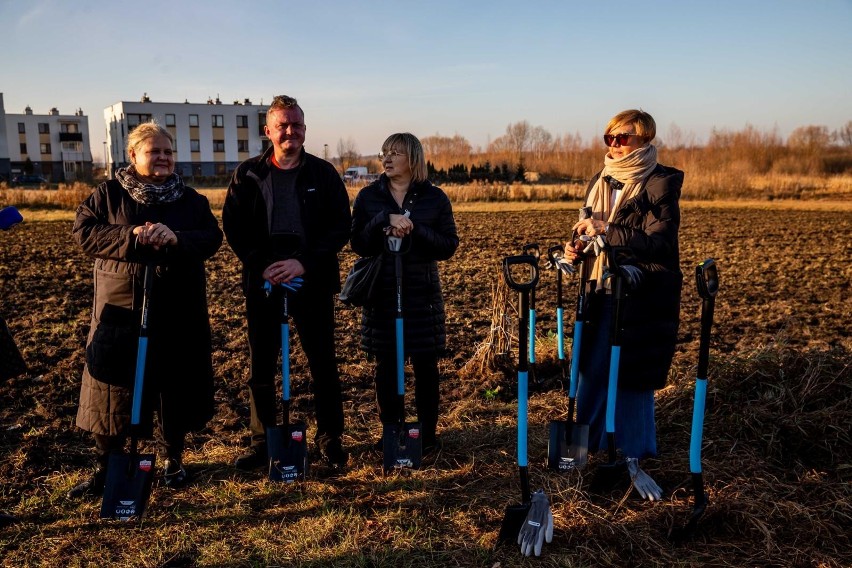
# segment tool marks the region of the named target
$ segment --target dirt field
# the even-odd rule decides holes
[[[471,358],[491,326],[492,285],[503,256],[518,253],[525,243],[555,244],[564,240],[575,211],[458,212],[461,246],[455,258],[443,265],[451,356],[442,364],[444,409],[440,428],[446,446],[433,465],[410,476],[381,477],[379,456],[367,450],[379,431],[374,413],[371,368],[357,348],[358,312],[340,305],[337,333],[349,431],[345,443],[353,450],[352,469],[339,478],[328,478],[320,467],[303,488],[270,486],[260,475],[237,473],[230,465],[246,442],[248,365],[238,262],[226,244],[208,265],[210,314],[213,327],[218,412],[208,429],[191,437],[187,459],[196,483],[180,494],[156,487],[144,528],[132,531],[96,520],[100,502],[71,503],[64,496],[90,465],[90,437],[73,427],[92,298],[91,262],[70,239],[70,222],[30,222],[0,234],[0,308],[29,364],[31,373],[0,385],[0,510],[21,516],[22,523],[0,530],[1,565],[253,566],[272,565],[393,565],[512,566],[524,563],[515,548],[492,551],[505,506],[520,501],[514,457],[513,376],[496,373],[460,379],[457,372]],[[555,294],[554,273],[544,271],[538,301],[544,384],[531,394],[530,463],[534,486],[546,487],[556,513],[556,534],[539,565],[731,565],[852,566],[852,518],[849,355],[852,350],[852,212],[685,207],[681,235],[681,255],[685,281],[680,338],[672,385],[659,393],[660,456],[647,467],[667,492],[663,502],[649,505],[622,492],[603,502],[589,497],[581,475],[560,477],[543,470],[546,424],[565,408],[552,358]],[[722,288],[717,301],[704,457],[711,506],[694,541],[676,548],[665,540],[668,528],[685,520],[691,508],[687,454],[700,304],[692,281],[695,263],[709,256],[718,260]],[[311,419],[304,361],[297,346],[293,370],[296,413]],[[802,395],[806,377],[830,386],[813,389],[808,400],[779,400]],[[572,323],[574,284],[566,289],[566,331]],[[808,421],[832,404],[817,432]],[[497,384],[504,395],[490,402],[483,393]],[[347,251],[343,257],[346,268],[355,257]]]

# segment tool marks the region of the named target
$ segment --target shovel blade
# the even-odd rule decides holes
[[[309,465],[307,447],[307,432],[306,424],[302,421],[291,424],[267,428],[267,443],[269,458],[269,472],[268,477],[270,481],[290,483],[297,481],[303,481],[308,473]]]
[[[418,422],[404,423],[401,429],[399,423],[383,426],[383,466],[385,473],[395,469],[419,469],[422,461],[422,451],[421,424]]]
[[[566,472],[575,469],[582,469],[588,462],[588,434],[589,426],[585,424],[571,424],[571,439],[570,443],[566,441],[566,430],[569,426],[563,421],[551,421],[549,427],[548,458],[548,468],[555,471]]]
[[[618,485],[627,480],[627,467],[626,462],[622,460],[598,465],[594,477],[590,486],[590,492],[597,494],[603,494],[611,491]]]
[[[139,454],[131,455],[120,452],[111,453],[108,464],[107,475],[100,514],[100,518],[108,518],[124,521],[137,520],[141,521],[150,495],[153,481],[155,462],[155,454]]]
[[[504,516],[498,536],[497,545],[510,544],[517,544],[518,536],[522,528],[531,507],[530,503],[514,505],[506,507]]]

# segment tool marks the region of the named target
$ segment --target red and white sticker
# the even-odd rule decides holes
[[[412,438],[413,439],[418,439],[420,434],[420,430],[416,428],[410,428],[408,432],[408,437]]]
[[[304,433],[300,430],[296,430],[296,431],[291,432],[291,438],[293,441],[300,442],[302,441],[304,437]]]
[[[138,468],[144,472],[148,472],[152,470],[153,465],[151,460],[144,459],[137,462],[139,463]]]

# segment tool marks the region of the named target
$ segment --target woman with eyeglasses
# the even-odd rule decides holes
[[[608,123],[603,139],[608,148],[603,169],[590,180],[585,205],[589,216],[573,225],[573,241],[565,245],[566,257],[582,266],[588,302],[581,346],[579,382],[577,396],[577,423],[589,425],[589,451],[607,449],[605,421],[611,345],[610,335],[614,303],[610,272],[619,265],[627,293],[621,320],[621,345],[615,423],[616,445],[623,454],[635,485],[642,497],[653,501],[661,498],[661,489],[639,466],[639,459],[655,456],[657,451],[653,392],[665,386],[674,353],[678,327],[682,274],[680,270],[678,236],[680,221],[679,199],[683,182],[684,172],[657,163],[657,148],[651,143],[656,136],[656,124],[650,114],[640,110],[626,110],[613,117]]]
[[[359,256],[368,257],[384,253],[388,237],[401,237],[403,330],[405,355],[410,359],[415,378],[415,404],[421,428],[423,455],[429,455],[440,447],[436,432],[439,410],[439,380],[438,359],[446,348],[445,312],[437,262],[449,259],[455,252],[459,244],[451,203],[443,191],[429,182],[422,143],[411,133],[397,133],[386,138],[379,155],[384,171],[378,180],[360,191],[353,204],[351,247]],[[363,307],[361,323],[361,347],[376,360],[375,377],[378,412],[382,424],[392,425],[400,420],[397,400],[395,323],[397,310],[395,260],[393,253],[385,253],[372,301]],[[381,439],[375,447],[381,449]]]

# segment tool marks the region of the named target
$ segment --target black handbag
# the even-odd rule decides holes
[[[347,276],[341,292],[338,297],[343,303],[352,306],[363,306],[371,302],[375,291],[377,278],[382,264],[382,254],[371,257],[362,257],[357,259],[351,268]]]

